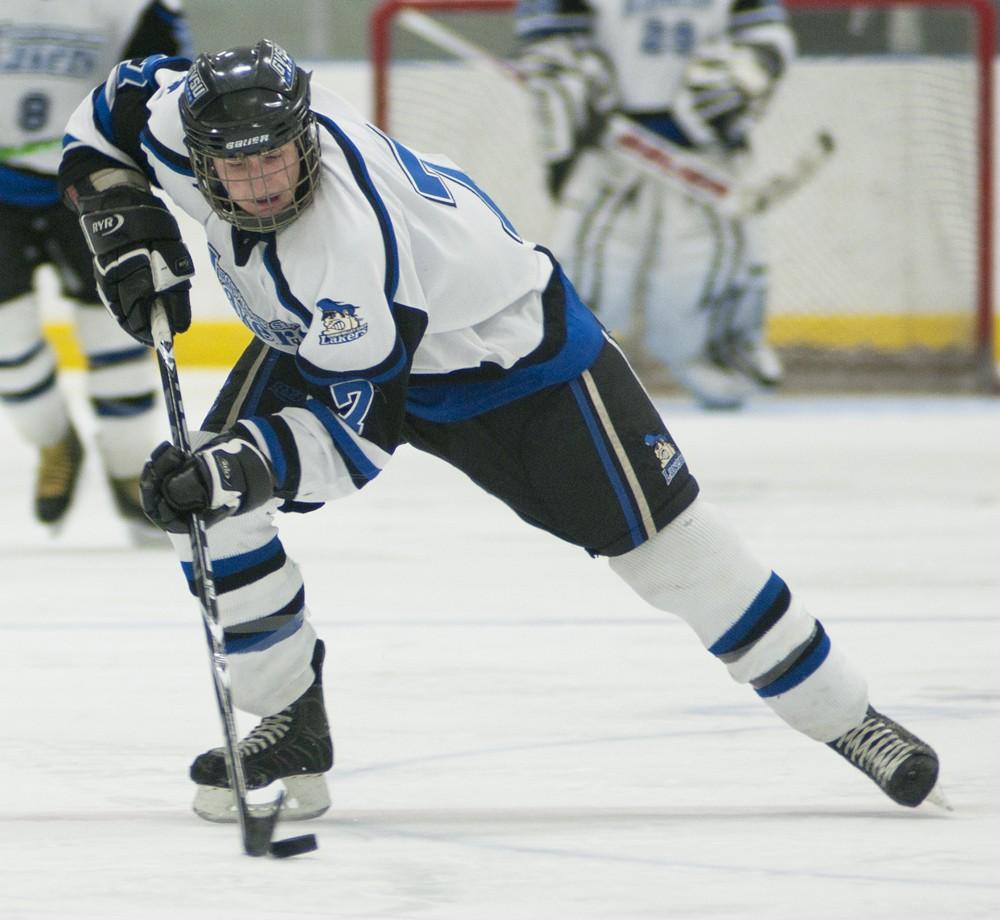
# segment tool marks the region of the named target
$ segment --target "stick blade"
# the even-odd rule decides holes
[[[275,825],[277,821],[284,795],[282,792],[264,813],[249,814],[249,809],[242,817],[242,831],[244,851],[247,855],[257,857],[268,855],[271,851],[272,839]]]

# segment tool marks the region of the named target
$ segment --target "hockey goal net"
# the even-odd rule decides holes
[[[801,388],[949,391],[995,388],[992,250],[993,225],[992,176],[994,9],[988,0],[814,0],[786,0],[801,51],[756,131],[753,177],[758,183],[785,172],[820,131],[833,136],[836,150],[800,188],[765,212],[770,282],[768,333],[788,364],[790,386]],[[524,235],[545,243],[553,218],[527,94],[501,65],[516,49],[513,27],[514,0],[383,0],[371,18],[375,121],[417,151],[449,155],[490,193]]]

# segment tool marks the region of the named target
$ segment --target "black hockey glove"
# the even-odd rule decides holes
[[[240,514],[260,506],[272,497],[275,485],[271,464],[257,447],[236,433],[229,431],[218,436],[190,454],[185,454],[166,441],[154,450],[141,475],[140,490],[143,509],[152,522],[162,529],[174,533],[187,532],[191,514],[200,514],[209,526],[233,514]]]
[[[189,291],[194,270],[190,254],[182,241],[176,220],[159,198],[149,192],[130,186],[117,186],[102,194],[83,198],[79,200],[80,223],[94,259],[96,281],[102,298],[122,328],[141,343],[152,346],[151,313],[153,302],[158,297],[162,300],[172,332],[183,332],[189,327],[191,319]]]

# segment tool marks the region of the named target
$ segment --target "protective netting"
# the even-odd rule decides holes
[[[792,21],[824,36],[824,50],[804,48],[771,103],[755,135],[751,184],[785,172],[821,130],[833,135],[836,151],[800,189],[763,214],[770,277],[769,336],[785,357],[792,387],[960,390],[984,385],[993,364],[989,349],[989,301],[980,208],[983,191],[983,133],[992,130],[981,107],[983,72],[977,44],[982,24],[971,6],[934,7],[933,34],[911,30],[905,42],[885,30],[870,41],[858,41],[857,18],[846,15],[843,3],[819,9],[809,0],[808,11],[792,11]],[[415,35],[403,16],[392,26],[392,53],[384,69],[386,118],[389,131],[421,152],[448,154],[485,187],[525,235],[545,243],[552,216],[527,93],[498,69],[468,58],[459,47]],[[502,59],[514,49],[511,3],[491,14],[463,9],[460,1],[452,11],[421,13]],[[947,34],[946,47],[937,48],[933,37]],[[871,9],[893,9],[882,0],[873,0]]]

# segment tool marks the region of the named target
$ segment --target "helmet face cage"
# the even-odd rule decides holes
[[[320,176],[320,149],[316,119],[310,108],[309,74],[302,70],[280,46],[265,38],[252,47],[199,55],[189,71],[180,101],[180,114],[194,175],[200,190],[216,215],[240,228],[256,232],[270,232],[291,224],[313,199]]]
[[[214,212],[221,218],[241,229],[261,233],[271,232],[291,224],[314,198],[320,175],[320,158],[318,128],[311,115],[300,131],[280,146],[220,158],[219,151],[201,148],[195,141],[188,141],[190,157],[198,187]],[[254,214],[248,209],[253,207],[252,202],[265,196],[265,175],[269,184],[268,191],[283,187],[292,192],[290,203],[278,212],[271,214]],[[230,193],[220,177],[216,162],[217,158],[244,167],[247,179],[232,187],[234,194]],[[271,156],[289,144],[295,144],[295,158],[289,166],[285,164],[282,157]]]

